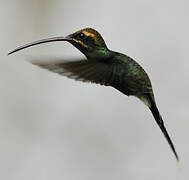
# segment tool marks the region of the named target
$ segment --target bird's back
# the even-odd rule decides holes
[[[115,80],[113,81],[111,85],[122,92],[127,95],[130,95],[139,96],[143,94],[152,93],[152,88],[150,80],[147,74],[141,66],[135,61],[129,57],[125,55],[120,53],[114,52],[115,54],[111,64],[111,70],[114,76],[115,76]]]

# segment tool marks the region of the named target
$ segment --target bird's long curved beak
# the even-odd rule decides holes
[[[21,46],[10,52],[7,54],[9,55],[21,50],[32,46],[44,43],[52,42],[57,41],[68,41],[68,42],[72,40],[72,39],[69,35],[65,37],[56,37],[44,39],[32,42],[25,45]]]

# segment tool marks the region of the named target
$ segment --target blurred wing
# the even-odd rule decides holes
[[[84,60],[79,59],[81,60],[67,61],[63,61],[55,63],[46,63],[30,62],[33,64],[45,69],[47,69],[51,71],[67,77],[73,79],[85,82],[91,82],[107,86],[111,80],[112,75],[111,66],[102,62],[93,60],[83,59]]]

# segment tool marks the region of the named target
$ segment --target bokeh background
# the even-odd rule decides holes
[[[189,20],[188,1],[184,0],[177,1],[167,0],[119,0],[115,1],[103,0],[77,0],[13,0],[0,0],[0,7],[0,96],[0,179],[7,180],[93,180],[157,180],[161,179],[172,180],[187,180],[189,176],[188,170],[189,166],[189,133],[188,129],[189,125],[188,117],[189,105],[188,99],[189,85],[189,53],[188,44]],[[151,78],[158,105],[168,130],[179,154],[181,161],[177,163],[168,145],[156,124],[150,112],[140,101],[133,97],[127,97],[110,87],[102,87],[98,85],[79,82],[62,77],[29,64],[26,59],[31,56],[50,57],[64,57],[82,56],[77,50],[67,43],[59,42],[36,46],[20,52],[11,56],[7,56],[8,52],[18,46],[38,39],[55,36],[66,35],[84,27],[92,27],[101,32],[109,48],[126,54],[132,57],[143,66]]]

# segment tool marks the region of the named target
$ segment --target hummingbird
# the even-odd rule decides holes
[[[44,43],[59,41],[64,41],[68,42],[78,49],[82,53],[85,55],[85,58],[75,59],[71,61],[63,61],[49,63],[31,62],[40,67],[70,78],[81,81],[94,83],[106,86],[110,86],[118,90],[124,94],[128,96],[134,96],[138,98],[148,107],[152,114],[157,124],[163,133],[175,156],[178,162],[179,159],[173,143],[167,131],[165,126],[161,115],[157,107],[153,91],[151,82],[149,77],[143,68],[134,60],[128,56],[124,54],[110,50],[107,46],[102,36],[95,29],[89,28],[84,28],[64,37],[56,37],[44,39],[29,43],[25,45],[21,46],[10,52],[7,54],[9,55],[26,48],[36,45]]]

